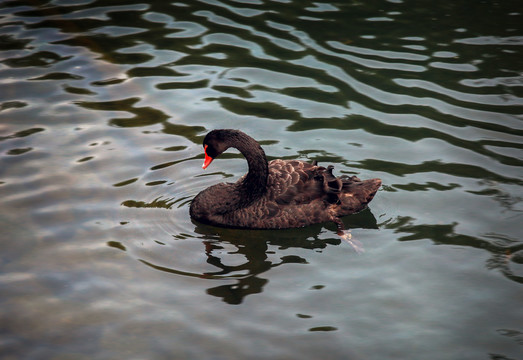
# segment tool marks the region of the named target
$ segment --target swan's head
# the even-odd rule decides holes
[[[224,129],[220,129],[218,130],[214,130],[208,133],[205,137],[203,143],[204,150],[205,154],[205,158],[204,163],[201,167],[204,169],[217,157],[233,145],[232,140],[238,135],[236,134],[240,132],[236,130]]]

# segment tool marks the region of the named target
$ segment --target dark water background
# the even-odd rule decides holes
[[[0,1],[0,359],[523,359],[522,135],[523,131],[523,14],[520,1],[328,1],[257,0],[147,1]],[[384,184],[368,210],[343,220],[367,251],[360,256],[339,240],[332,223],[285,231],[246,231],[215,228],[190,222],[188,203],[201,190],[220,181],[232,181],[246,172],[246,161],[235,151],[228,152],[203,172],[201,140],[208,130],[225,127],[243,129],[261,142],[270,158],[296,158],[334,165],[336,173],[381,178]]]

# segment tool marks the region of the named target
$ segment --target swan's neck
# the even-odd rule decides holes
[[[232,146],[239,150],[243,154],[247,161],[249,170],[245,177],[240,181],[238,189],[243,203],[249,203],[261,197],[267,191],[268,169],[268,164],[265,153],[259,144],[253,139],[245,135],[239,137]]]

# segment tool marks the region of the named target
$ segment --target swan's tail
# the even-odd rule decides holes
[[[374,197],[376,193],[381,186],[381,180],[376,178],[367,180],[361,180],[354,176],[343,179],[343,185],[341,194],[339,195],[340,203],[340,216],[357,212],[362,211]]]
[[[333,175],[333,166],[331,165],[326,168],[318,166],[316,178],[323,180],[323,191],[326,196],[326,201],[336,206],[336,212],[339,217],[358,212],[364,209],[367,205],[374,197],[381,185],[381,180],[377,178],[366,180],[361,180],[357,177],[344,175],[337,177]]]

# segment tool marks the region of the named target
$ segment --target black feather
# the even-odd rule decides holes
[[[361,180],[355,176],[350,177],[346,176],[336,177],[333,173],[334,166],[330,165],[326,168],[317,165],[316,160],[312,164],[297,160],[274,160],[267,162],[264,151],[255,140],[239,130],[213,130],[204,138],[207,154],[218,156],[230,147],[236,148],[245,156],[249,166],[249,172],[235,183],[218,184],[202,191],[192,201],[190,209],[191,217],[198,221],[220,226],[261,229],[299,227],[322,222],[333,221],[340,226],[339,217],[355,213],[364,209],[374,196],[381,185],[381,179]]]

